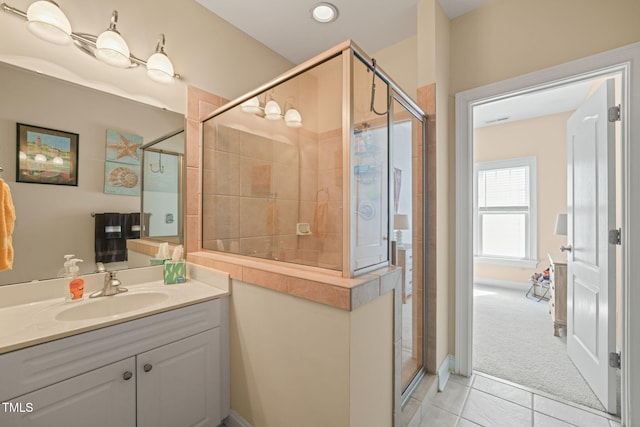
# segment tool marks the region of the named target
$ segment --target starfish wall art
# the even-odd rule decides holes
[[[140,192],[140,180],[139,178],[140,172],[141,147],[143,144],[143,137],[109,129],[106,130],[106,152],[104,192],[110,194],[139,196]]]

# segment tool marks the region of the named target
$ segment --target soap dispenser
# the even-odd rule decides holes
[[[83,299],[84,287],[84,280],[78,276],[79,268],[77,265],[78,262],[82,262],[84,260],[73,258],[73,255],[65,255],[66,262],[64,263],[65,275],[68,281],[68,288],[65,297],[65,301],[68,302],[79,301]]]

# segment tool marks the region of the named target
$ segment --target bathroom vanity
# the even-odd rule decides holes
[[[8,315],[27,324],[16,324],[23,338],[11,338],[10,333],[0,336],[0,399],[3,406],[0,410],[0,426],[74,426],[101,425],[118,427],[135,426],[168,426],[187,425],[218,426],[229,413],[228,291],[194,280],[181,285],[165,286],[161,280],[129,286],[130,296],[167,292],[168,298],[149,306],[119,314],[103,316],[92,318],[79,309],[69,315],[70,305],[48,300],[0,309],[0,320]],[[21,308],[31,320],[15,315]],[[29,339],[43,341],[34,346]],[[79,302],[91,305],[95,300]],[[38,330],[47,332],[38,336]],[[3,351],[17,347],[14,351]]]

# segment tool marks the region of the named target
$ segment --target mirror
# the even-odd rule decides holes
[[[14,262],[11,270],[0,271],[0,285],[52,278],[56,277],[62,267],[65,254],[73,254],[84,261],[80,266],[80,274],[95,272],[94,221],[92,213],[115,212],[125,213],[140,212],[141,200],[134,187],[142,188],[140,176],[115,174],[114,169],[133,169],[131,163],[136,156],[141,160],[143,145],[184,126],[184,116],[179,114],[8,65],[0,63],[0,156],[1,178],[9,185],[16,213],[16,220],[13,235]],[[58,185],[50,183],[16,182],[16,170],[18,166],[17,123],[30,125],[78,135],[77,185]],[[122,145],[109,157],[107,153],[109,142],[108,130],[115,131]],[[130,261],[117,266],[119,268],[140,266]],[[131,134],[142,138],[124,142],[120,137],[127,139]],[[105,183],[110,184],[105,194]]]
[[[182,244],[183,238],[184,210],[181,196],[183,187],[185,135],[184,130],[180,129],[142,147],[143,168],[142,172],[141,227],[142,237],[153,240]]]

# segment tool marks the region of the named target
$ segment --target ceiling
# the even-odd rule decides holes
[[[293,63],[298,64],[350,38],[366,52],[373,53],[393,45],[416,34],[416,8],[419,0],[327,0],[339,9],[338,19],[328,24],[317,23],[311,17],[311,7],[321,0],[244,0],[234,1],[212,0],[195,0],[212,12]],[[474,128],[492,125],[575,109],[586,97],[591,83],[583,83],[512,97],[474,107]],[[438,0],[449,19],[453,19],[480,7],[490,0]]]
[[[195,0],[212,12],[292,62],[298,64],[350,38],[366,52],[373,53],[406,39],[416,34],[416,6],[419,0],[327,0],[336,6],[339,11],[338,19],[332,23],[322,24],[315,22],[311,17],[311,7],[321,0],[245,0],[235,1],[213,0]],[[439,0],[447,16],[451,19],[477,8],[489,0]]]

